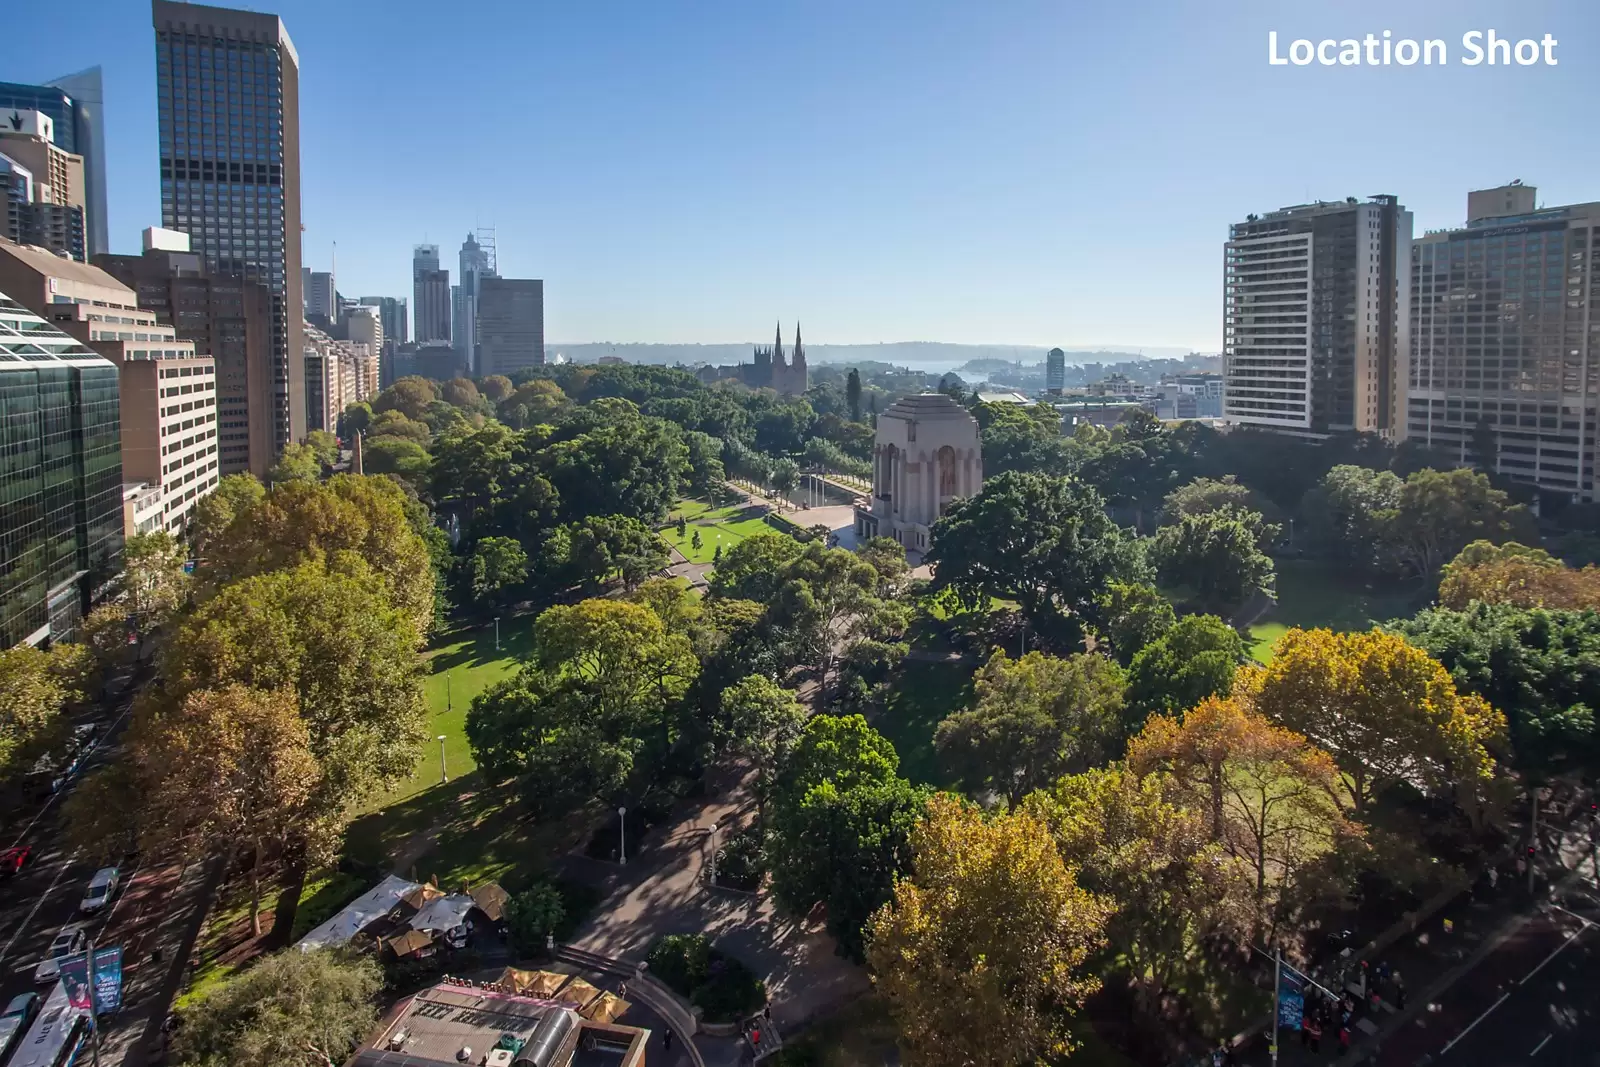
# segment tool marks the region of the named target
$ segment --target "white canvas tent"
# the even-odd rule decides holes
[[[303,951],[346,944],[364,928],[388,914],[406,893],[418,888],[418,884],[390,874],[372,890],[364,894],[306,935],[296,946]]]

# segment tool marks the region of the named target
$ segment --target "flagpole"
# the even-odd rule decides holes
[[[1278,1049],[1279,1041],[1278,1037],[1281,990],[1281,949],[1275,946],[1274,953],[1274,1001],[1272,1019],[1271,1062],[1274,1067],[1278,1064]]]

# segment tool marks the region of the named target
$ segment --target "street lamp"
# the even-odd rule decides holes
[[[718,850],[717,845],[717,837],[720,827],[720,819],[713,821],[710,828],[710,846],[711,850],[710,869],[710,885],[714,888],[716,884],[716,871]]]
[[[626,865],[625,836],[625,818],[627,810],[625,806],[619,806],[617,810],[619,819],[619,861],[620,865]]]
[[[495,640],[496,652],[500,651],[500,630],[499,625],[501,617],[497,616],[494,618],[495,626]]]
[[[440,744],[441,776],[441,784],[447,784],[448,780],[447,772],[445,746],[446,735],[438,735],[437,738]]]

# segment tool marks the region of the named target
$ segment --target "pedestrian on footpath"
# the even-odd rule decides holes
[[[673,1031],[669,1028],[663,1030],[663,1040],[662,1044],[663,1050],[670,1050],[673,1043]]]
[[[1350,1047],[1350,1042],[1351,1038],[1350,1031],[1348,1026],[1341,1026],[1339,1033],[1339,1039],[1342,1052],[1348,1052]]]
[[[620,982],[618,986],[618,997],[625,1000],[628,994],[626,982]]]
[[[1314,1054],[1320,1052],[1321,1022],[1315,1019],[1310,1019],[1303,1024],[1305,1033],[1309,1036],[1311,1049]]]

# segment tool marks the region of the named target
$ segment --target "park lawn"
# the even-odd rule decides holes
[[[914,783],[946,788],[953,785],[934,748],[934,732],[941,720],[971,704],[973,665],[957,662],[931,662],[908,660],[903,662],[895,679],[891,682],[884,711],[872,725],[893,743],[900,760],[900,773]]]
[[[1308,560],[1280,560],[1277,565],[1276,583],[1278,602],[1267,615],[1250,628],[1250,653],[1263,663],[1270,659],[1273,645],[1290,628],[1327,628],[1340,632],[1365,630],[1378,623],[1412,614],[1428,599],[1428,590],[1421,581],[1381,582],[1371,586],[1336,574],[1324,562]]]
[[[760,517],[743,519],[738,517],[749,509],[747,505],[716,507],[700,500],[683,501],[669,516],[669,525],[658,532],[663,540],[683,554],[685,558],[694,563],[713,563],[718,544],[726,551],[745,539],[760,533],[777,531]],[[678,535],[675,523],[680,516],[686,520],[687,525],[683,536]],[[692,542],[696,529],[700,532],[702,543],[699,549],[694,548]]]

